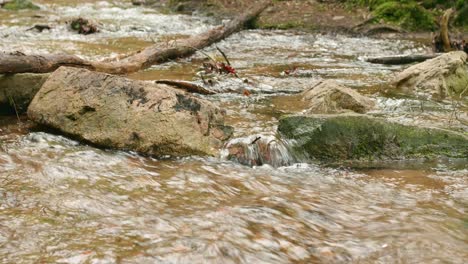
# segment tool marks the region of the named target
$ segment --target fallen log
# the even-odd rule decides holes
[[[62,66],[67,66],[83,68],[91,70],[113,74],[129,74],[149,67],[155,64],[166,62],[181,57],[187,57],[193,54],[198,50],[208,46],[221,40],[240,30],[250,21],[259,15],[272,1],[268,0],[255,3],[245,12],[226,24],[218,26],[201,34],[185,39],[179,40],[169,47],[167,45],[159,43],[146,48],[138,52],[119,60],[88,61],[73,55],[61,54],[33,55],[28,55],[21,53],[0,53],[0,73],[42,73],[51,72]]]
[[[0,54],[0,73],[4,74],[7,73],[45,73],[52,72],[61,66],[79,67],[94,70],[95,68],[92,63],[73,55],[61,54],[37,55],[27,55],[20,52],[10,53],[3,53]]]
[[[427,60],[432,59],[441,55],[440,53],[435,53],[437,54],[424,54],[408,55],[404,55],[390,56],[380,57],[366,58],[365,61],[372,63],[378,64],[395,65],[408,64],[416,62],[422,62]]]

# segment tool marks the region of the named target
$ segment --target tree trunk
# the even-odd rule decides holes
[[[3,53],[0,54],[0,73],[42,73],[51,72],[62,66],[67,66],[85,68],[96,71],[114,74],[126,74],[136,72],[142,69],[148,68],[155,64],[166,62],[170,60],[182,57],[187,57],[193,54],[198,50],[217,42],[242,29],[245,24],[258,16],[272,1],[266,0],[254,4],[245,12],[226,24],[218,26],[204,33],[185,39],[179,40],[171,47],[161,44],[155,44],[120,60],[88,61],[73,55],[60,54],[46,55],[28,55],[18,52],[13,54]]]

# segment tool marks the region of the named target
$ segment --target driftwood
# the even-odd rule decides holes
[[[199,35],[193,36],[189,38],[176,41],[172,46],[168,47],[162,44],[155,44],[120,60],[88,61],[73,55],[60,54],[50,55],[27,55],[20,53],[8,54],[10,53],[0,53],[0,73],[42,73],[51,72],[62,66],[67,66],[85,68],[96,71],[114,74],[126,74],[135,72],[149,67],[155,64],[166,62],[173,59],[190,56],[198,50],[217,42],[242,29],[245,24],[259,15],[272,2],[268,0],[255,3],[245,12],[226,24],[218,26]]]
[[[201,94],[206,95],[210,95],[215,94],[215,92],[208,90],[201,86],[191,82],[186,81],[172,80],[157,80],[156,83],[160,84],[164,84],[172,86],[179,88],[188,92]]]
[[[451,9],[449,9],[445,11],[441,19],[440,26],[440,33],[439,37],[442,42],[445,53],[451,50],[451,44],[449,34],[449,30],[448,28],[450,17],[453,12],[453,10]]]
[[[363,27],[373,22],[376,19],[372,16],[369,17],[363,21],[359,23],[352,27],[352,30],[356,31],[354,32],[359,32]]]
[[[48,25],[41,24],[37,24],[32,27],[26,30],[28,31],[35,30],[39,32],[41,32],[45,30],[51,30],[51,27]]]
[[[382,24],[372,25],[371,23],[375,21],[375,17],[372,17],[372,16],[367,19],[354,26],[351,28],[352,32],[357,33],[355,34],[372,35],[387,33],[406,33],[406,31],[401,28],[397,26],[386,24]]]
[[[401,28],[396,26],[384,24],[379,24],[381,25],[374,25],[367,28],[361,29],[360,32],[365,35],[373,35],[385,33],[401,33],[406,32]]]
[[[432,59],[442,54],[427,54],[407,55],[403,55],[391,56],[381,57],[367,58],[366,61],[372,63],[381,64],[392,65],[396,65],[407,64],[415,62],[422,62],[427,60]]]
[[[0,53],[0,73],[45,73],[52,72],[61,66],[65,66],[80,67],[84,68],[93,69],[92,63],[73,55],[58,54],[42,55],[28,55],[18,52],[13,53]]]
[[[445,11],[440,20],[440,31],[436,35],[432,37],[433,43],[433,47],[436,52],[449,52],[455,50],[459,50],[464,51],[468,54],[468,43],[464,39],[460,37],[459,39],[451,40],[449,33],[449,28],[450,18],[453,13],[453,9],[449,9]]]

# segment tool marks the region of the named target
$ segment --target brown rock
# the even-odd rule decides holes
[[[308,113],[333,113],[349,111],[353,111],[359,113],[364,113],[373,108],[375,104],[373,100],[360,94],[352,89],[339,84],[333,80],[325,80],[319,82],[311,88],[302,93],[302,100],[307,101],[309,105]]]
[[[448,96],[458,97],[464,93],[465,97],[468,93],[464,92],[468,87],[468,69],[466,64],[467,54],[462,51],[456,51],[454,52],[447,53],[430,60],[417,64],[408,68],[396,76],[395,84],[398,88],[411,93],[416,93],[437,98],[444,98]]]
[[[209,102],[165,85],[127,79],[122,77],[89,71],[84,69],[61,67],[52,74],[42,87],[29,106],[28,115],[30,119],[40,124],[46,125],[59,130],[67,134],[103,147],[126,149],[157,156],[164,155],[186,156],[191,155],[213,155],[217,153],[217,149],[222,146],[222,141],[228,138],[231,130],[223,125],[224,113]]]
[[[23,74],[18,74],[0,75],[0,108],[9,112],[15,111],[15,107],[17,112],[21,113],[26,111],[29,104],[42,85],[46,80],[49,74],[39,74],[25,73]]]

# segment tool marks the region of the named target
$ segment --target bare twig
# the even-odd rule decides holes
[[[231,64],[226,55],[217,45],[216,48],[221,54],[225,60],[227,64],[227,65],[231,66]]]
[[[216,48],[221,54],[225,60],[227,64],[227,65],[231,66],[231,64],[228,58],[224,52],[217,46],[216,47]],[[234,75],[238,78],[240,78],[236,72],[234,72]]]
[[[22,123],[21,122],[17,109],[16,104],[12,96],[10,95],[8,95],[8,98],[10,102],[10,104],[12,104],[18,121],[18,123]]]

